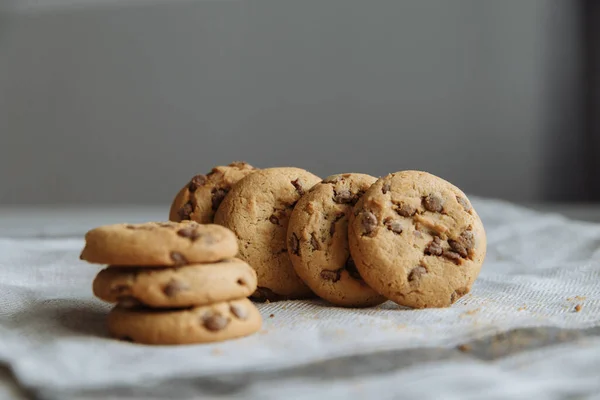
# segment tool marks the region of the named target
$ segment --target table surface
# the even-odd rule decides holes
[[[0,237],[40,237],[45,238],[78,237],[100,220],[106,223],[129,222],[142,222],[150,219],[157,220],[166,219],[165,206],[60,207],[13,207],[5,206],[0,208]],[[467,344],[471,356],[483,360],[489,360],[520,352],[524,350],[561,342],[567,342],[588,336],[600,336],[600,328],[593,328],[585,330],[575,330],[552,328],[516,329],[502,334],[479,339]],[[431,359],[459,359],[464,356],[461,351],[449,350],[416,349],[410,350],[395,351],[385,356],[385,363],[397,363],[408,364],[422,362]],[[540,211],[561,214],[569,218],[590,222],[600,222],[600,205],[533,204],[529,207]],[[344,371],[349,361],[357,365],[369,366],[369,355],[356,357],[352,360],[331,360],[314,366],[312,371],[298,371],[299,374],[330,374],[334,371]],[[8,369],[0,367],[0,398],[30,398],[30,394],[19,388]],[[381,363],[381,355],[378,355],[377,363]],[[30,229],[35,226],[35,233]],[[68,224],[60,223],[69,220]]]

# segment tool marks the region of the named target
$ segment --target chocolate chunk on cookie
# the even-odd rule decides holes
[[[348,217],[352,212],[353,205],[368,188],[375,182],[376,178],[362,174],[353,173],[334,175],[317,184],[299,200],[291,215],[287,232],[288,251],[295,270],[302,280],[320,297],[336,305],[351,307],[364,307],[379,304],[387,300],[366,284],[357,272],[349,252],[347,232]],[[402,230],[392,221],[390,223],[391,229]]]
[[[212,223],[216,211],[233,184],[249,174],[255,172],[255,168],[244,162],[235,162],[225,166],[219,166],[215,167],[206,175],[200,174],[193,177],[177,194],[170,208],[169,219],[176,222],[184,220],[190,220],[204,224]]]
[[[288,254],[288,244],[286,237],[289,217],[293,209],[293,205],[321,179],[303,169],[291,168],[274,168],[261,170],[249,175],[234,185],[215,215],[215,222],[229,228],[237,234],[240,250],[239,257],[247,262],[258,272],[258,286],[270,290],[275,297],[288,298],[299,298],[311,296],[311,291],[295,273]],[[292,239],[289,251],[302,251]],[[320,246],[319,238],[315,238],[313,245]]]
[[[143,305],[155,308],[170,308],[198,306],[218,302],[248,297],[256,290],[257,282],[256,273],[248,264],[241,260],[233,258],[216,263],[196,264],[175,268],[143,268],[117,267],[111,266],[99,272],[93,283],[93,291],[96,297],[111,303],[118,303],[123,306],[130,305],[132,299]]]
[[[212,224],[203,225],[190,221],[185,221],[180,223],[170,222],[163,223],[153,222],[141,224],[119,224],[102,226],[91,230],[85,236],[86,243],[80,258],[91,263],[127,266],[161,267],[170,266],[180,266],[193,263],[215,262],[227,258],[234,257],[238,250],[237,241],[233,232],[221,226]]]
[[[111,336],[139,344],[162,345],[171,345],[218,342],[249,335],[258,331],[262,324],[262,318],[256,307],[247,299],[241,299],[184,309],[155,310],[147,308],[140,308],[132,309],[116,306],[108,315],[108,328]]]
[[[350,216],[348,233],[351,254],[363,279],[378,292],[401,305],[417,308],[434,307],[446,307],[468,292],[479,273],[486,255],[486,237],[483,224],[464,193],[448,182],[428,173],[416,171],[402,171],[380,178],[360,199]]]

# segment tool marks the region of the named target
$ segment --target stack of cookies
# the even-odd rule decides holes
[[[108,327],[111,335],[118,338],[144,344],[181,344],[215,342],[248,335],[258,331],[262,323],[261,315],[254,305],[246,298],[257,289],[257,277],[255,272],[246,262],[234,257],[239,252],[235,234],[222,226],[185,221],[179,223],[175,222],[109,225],[96,228],[86,234],[86,244],[80,258],[91,263],[108,264],[107,268],[99,272],[93,283],[93,291],[98,298],[117,305],[109,312]]]
[[[235,163],[225,167],[217,167],[207,176],[198,174],[179,192],[171,208],[170,219],[175,221],[188,220],[222,225],[236,233],[240,249],[239,257],[251,265],[258,274],[258,287],[251,297],[257,300],[268,301],[308,298],[316,295],[334,304],[349,307],[363,307],[377,305],[389,299],[401,305],[414,308],[447,307],[469,292],[482,266],[486,251],[486,237],[482,222],[465,194],[454,185],[429,173],[417,171],[402,171],[379,178],[357,173],[333,175],[323,180],[307,171],[292,167],[257,170],[244,163]],[[203,212],[210,203],[210,213]]]

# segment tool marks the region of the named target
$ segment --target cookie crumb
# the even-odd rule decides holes
[[[581,304],[577,304],[574,309],[575,312],[580,312],[582,308],[582,305]]]
[[[527,306],[526,305],[522,305],[524,306],[518,308],[517,311],[522,311],[527,310]]]
[[[269,317],[269,318],[273,318],[276,316],[274,314],[270,314]]]
[[[471,311],[466,311],[466,312],[462,314],[466,316],[471,316],[477,314],[480,310],[480,308],[476,308],[478,309],[469,310]]]
[[[223,353],[221,349],[218,348],[214,348],[211,352],[212,355],[221,355]]]
[[[462,344],[457,347],[458,350],[464,353],[465,352],[470,352],[471,350],[471,346],[467,344]]]

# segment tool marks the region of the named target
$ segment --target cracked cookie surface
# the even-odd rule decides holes
[[[257,308],[247,299],[243,299],[178,310],[156,310],[145,308],[126,308],[118,306],[112,309],[108,316],[108,328],[111,335],[115,338],[140,344],[171,345],[216,342],[249,335],[258,331],[262,324],[262,318]]]
[[[479,273],[486,254],[486,236],[482,222],[465,194],[451,183],[428,173],[419,171],[402,171],[381,178],[366,192],[356,205],[350,217],[348,233],[351,253],[358,269],[365,281],[377,291],[400,305],[416,308],[447,307],[470,291],[472,285]]]
[[[366,190],[375,182],[376,178],[365,174],[352,173],[332,175],[316,185],[298,201],[291,215],[287,235],[289,256],[298,275],[318,296],[334,304],[349,307],[365,307],[379,304],[387,300],[366,284],[359,274],[349,253],[347,232],[348,220],[354,205]]]
[[[169,214],[169,220],[177,222],[185,220],[190,220],[204,224],[208,224],[213,222],[215,213],[224,197],[235,183],[249,174],[258,170],[246,162],[235,162],[225,166],[215,166],[207,175],[199,174],[193,177],[178,193],[172,203]]]
[[[241,260],[233,258],[219,262],[203,264],[196,264],[174,268],[143,268],[117,267],[111,266],[99,272],[93,282],[93,291],[95,296],[110,303],[117,303],[124,307],[147,306],[157,308],[190,307],[248,297],[256,290],[256,273],[248,264]]]
[[[257,272],[259,288],[253,297],[262,300],[276,300],[308,297],[313,294],[294,271],[287,250],[286,236],[290,214],[299,198],[322,179],[302,169],[287,167],[264,169],[249,175],[234,185],[215,214],[215,223],[220,224],[232,230],[237,236],[240,248],[238,257],[250,264]]]
[[[92,263],[126,266],[162,267],[169,266],[181,266],[186,264],[212,262],[235,256],[238,250],[237,241],[233,232],[221,226],[212,224],[203,225],[191,221],[177,222],[152,222],[140,224],[122,224],[106,225],[91,230],[85,234],[86,244],[79,258]]]

